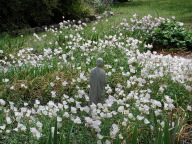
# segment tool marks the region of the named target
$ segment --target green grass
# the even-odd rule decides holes
[[[117,25],[121,22],[123,18],[126,18],[128,21],[134,14],[138,14],[140,18],[149,14],[155,17],[171,18],[172,16],[176,16],[176,20],[179,21],[183,22],[188,29],[192,29],[192,1],[190,0],[138,0],[134,0],[130,2],[116,3],[114,4],[111,9],[115,14],[114,16],[108,18],[109,21],[107,23],[104,21],[100,21],[98,25],[95,27],[100,30],[100,35],[105,31],[109,31],[112,25]],[[39,49],[47,47],[46,43],[46,44],[41,42],[39,43],[33,41],[33,37],[32,35],[28,35],[24,37],[24,41],[23,43],[23,38],[17,37],[19,38],[14,38],[8,39],[3,36],[0,37],[0,44],[5,46],[1,46],[7,51],[11,48],[12,49],[19,49],[22,47],[37,47],[37,49]],[[93,24],[89,23],[87,28],[85,28],[85,31],[88,38],[92,33],[91,28],[92,30]],[[47,36],[46,41],[50,42],[54,39],[50,33],[48,32],[44,33],[39,34],[42,35],[46,34]]]
[[[159,17],[170,18],[173,16],[176,16],[176,20],[179,21],[184,22],[187,28],[191,29],[192,27],[192,8],[191,10],[192,5],[192,1],[190,0],[145,0],[134,0],[130,2],[117,3],[113,5],[112,10],[114,13],[115,11],[115,16],[114,16],[109,19],[109,23],[117,23],[123,19],[121,18],[127,18],[128,21],[132,16],[134,14],[138,14],[140,18],[149,14],[155,17]]]
[[[148,0],[134,0],[131,2],[123,3],[119,3],[113,6],[112,10],[117,13],[121,13],[120,17],[125,17],[129,18],[134,14],[136,13],[137,14],[140,16],[144,16],[150,14],[153,16],[158,17],[160,16],[165,18],[169,18],[172,16],[176,16],[177,20],[180,21],[181,21],[187,24],[191,24],[192,22],[192,8],[191,10],[192,5],[192,1],[190,0]]]

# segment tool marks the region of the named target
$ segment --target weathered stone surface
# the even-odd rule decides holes
[[[90,89],[89,93],[90,101],[89,105],[91,105],[92,103],[96,104],[105,102],[104,101],[105,89],[106,82],[107,84],[107,79],[105,71],[102,69],[103,63],[103,62],[102,58],[98,58],[97,61],[97,67],[93,68],[90,73]]]

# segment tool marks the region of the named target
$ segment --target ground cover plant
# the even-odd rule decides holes
[[[167,143],[191,142],[192,92],[192,60],[178,57],[158,55],[153,49],[153,43],[146,42],[145,37],[152,33],[160,26],[166,22],[181,26],[182,22],[178,22],[173,18],[170,19],[148,15],[141,17],[135,13],[130,20],[123,18],[117,23],[108,23],[112,17],[109,17],[110,13],[106,13],[98,20],[91,24],[87,24],[82,22],[64,21],[60,23],[61,29],[49,29],[46,33],[38,34],[33,34],[33,36],[23,36],[13,39],[8,36],[1,39],[0,43],[2,47],[0,51],[0,118],[0,143],[87,143],[104,143],[108,144],[113,143]],[[101,104],[88,106],[89,81],[88,77],[91,68],[95,67],[95,62],[98,57],[103,57],[105,64],[104,69],[107,73],[108,81],[106,88],[105,103]],[[100,27],[106,28],[102,23],[107,23],[112,26],[107,30],[101,31]],[[185,44],[184,48],[189,49]]]

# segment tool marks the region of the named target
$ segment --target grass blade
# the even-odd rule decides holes
[[[57,144],[58,140],[57,131],[57,120],[56,118],[55,123],[54,136],[54,140],[53,138],[54,144]]]
[[[66,139],[66,143],[64,144],[69,144],[70,142],[70,138],[73,128],[74,124],[73,122],[69,133],[68,134]]]
[[[177,130],[178,132],[178,124],[179,120],[177,119],[175,123],[175,126],[173,130],[172,139],[172,144],[174,144],[176,136]]]
[[[162,144],[163,138],[163,132],[161,131],[159,131],[157,140],[157,144]]]
[[[167,121],[165,122],[164,131],[164,144],[170,144],[170,139],[169,126],[169,121]]]
[[[131,144],[137,144],[138,130],[138,126],[136,125],[134,129],[133,136],[132,135],[132,140]]]
[[[46,144],[52,144],[52,136],[51,125],[50,123],[50,128],[49,132],[48,143]]]

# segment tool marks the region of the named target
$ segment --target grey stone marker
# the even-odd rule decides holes
[[[103,60],[102,58],[98,58],[96,62],[97,67],[96,67],[91,70],[89,80],[90,78],[90,87],[89,96],[90,100],[89,105],[93,104],[92,103],[96,104],[100,103],[104,103],[105,86],[107,82],[107,79],[105,71],[102,69],[103,65]]]

